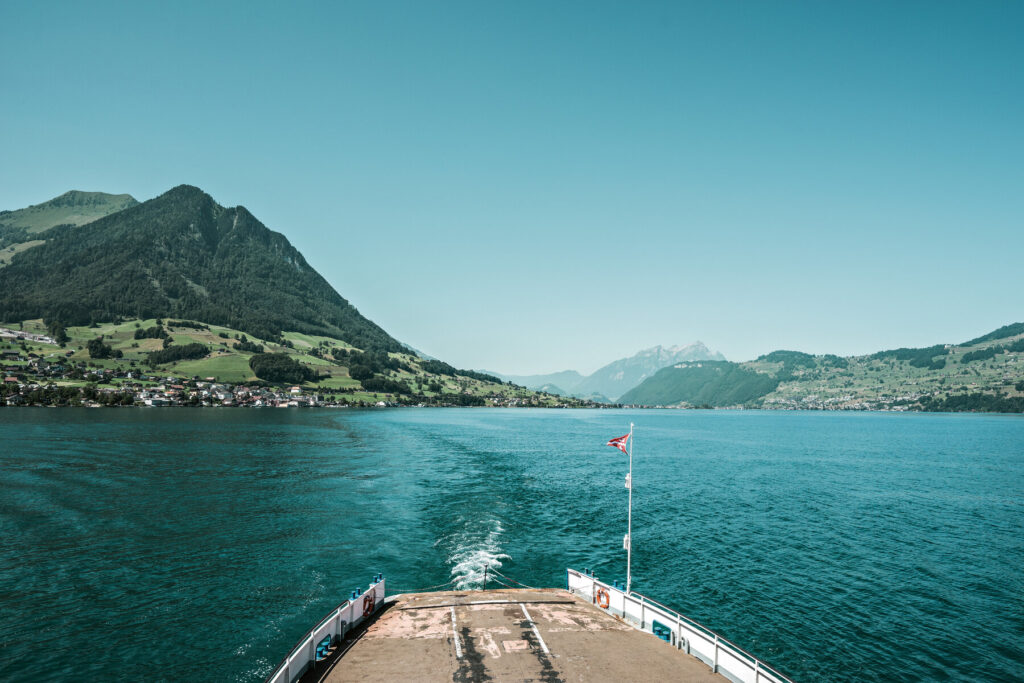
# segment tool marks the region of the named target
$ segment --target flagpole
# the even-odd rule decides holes
[[[634,425],[631,421],[630,427],[629,450],[629,473],[628,516],[627,539],[628,537],[627,550],[627,569],[626,594],[629,595],[631,586],[631,550],[632,546],[631,527],[632,493],[632,462],[633,440],[633,431]]]

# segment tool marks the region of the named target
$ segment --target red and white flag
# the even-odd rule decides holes
[[[628,453],[627,448],[627,443],[630,437],[630,434],[626,434],[626,435],[609,440],[606,445],[618,448],[618,449],[624,453]]]

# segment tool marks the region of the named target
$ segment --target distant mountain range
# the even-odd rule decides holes
[[[614,402],[622,395],[662,369],[678,362],[700,360],[725,360],[721,353],[710,351],[701,341],[684,346],[656,346],[643,350],[632,356],[611,362],[586,377],[573,369],[544,375],[506,375],[494,372],[490,373],[512,382],[532,389],[604,402]]]
[[[567,387],[576,387],[585,377],[572,369],[544,375],[509,375],[488,371],[488,373],[519,385],[562,395],[568,395]],[[548,387],[542,390],[541,387]]]
[[[750,362],[702,361],[679,362],[662,369],[619,398],[620,403],[654,406],[791,408],[795,409],[878,409],[955,411],[1024,412],[1024,323],[1015,323],[963,343],[888,350],[864,356],[841,357],[834,355],[815,356],[795,351],[775,351]]]

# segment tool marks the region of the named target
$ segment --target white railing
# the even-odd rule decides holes
[[[569,591],[584,596],[606,611],[615,615],[639,629],[654,634],[657,621],[660,633],[669,638],[669,643],[706,663],[714,671],[737,683],[793,683],[788,678],[708,628],[636,592],[625,593],[624,588],[606,584],[590,574],[567,569],[567,582]]]
[[[354,591],[351,599],[345,601],[317,623],[315,627],[307,633],[266,679],[265,683],[292,683],[318,661],[317,652],[318,647],[329,635],[332,648],[340,643],[345,634],[383,606],[385,597],[385,582],[382,575],[377,575],[365,592]]]

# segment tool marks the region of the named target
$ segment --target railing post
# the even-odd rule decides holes
[[[716,632],[714,642],[714,648],[713,671],[714,673],[718,673],[718,665],[719,643],[719,637]]]
[[[759,660],[755,659],[754,664],[754,672],[755,674],[754,683],[759,683]]]
[[[644,630],[645,622],[645,613],[644,596],[640,594],[640,628]]]

